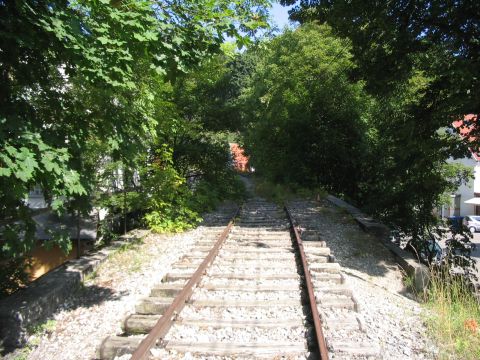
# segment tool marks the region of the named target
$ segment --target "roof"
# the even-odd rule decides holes
[[[37,225],[35,236],[37,240],[48,240],[52,239],[52,235],[51,231],[58,232],[62,232],[69,236],[72,240],[77,238],[77,217],[66,215],[60,217],[51,211],[45,211],[33,217],[33,218]],[[97,226],[96,221],[92,218],[80,218],[80,239],[85,240],[95,240],[97,235]]]
[[[470,135],[475,129],[476,131],[478,115],[476,114],[466,114],[463,120],[457,120],[452,123],[453,127],[458,130],[459,134],[464,138],[468,138],[468,142],[472,142],[476,140],[476,136]],[[480,161],[480,153],[472,150],[473,149],[469,148],[471,152],[473,157],[476,161]]]

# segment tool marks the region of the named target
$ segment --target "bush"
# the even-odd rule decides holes
[[[462,277],[451,274],[443,269],[442,271],[432,271],[431,282],[428,289],[425,294],[425,299],[426,305],[430,311],[427,320],[427,325],[432,335],[437,342],[440,349],[440,358],[471,359],[480,359],[480,306],[472,291],[472,286]]]
[[[257,193],[261,196],[282,206],[287,201],[295,197],[315,199],[318,197],[325,197],[327,193],[322,187],[318,186],[319,187],[306,188],[296,184],[281,184],[277,183],[275,184],[261,177],[255,177],[255,188]]]
[[[13,293],[23,287],[28,283],[28,273],[25,271],[29,268],[29,263],[24,257],[8,258],[0,258],[0,298],[5,297]]]

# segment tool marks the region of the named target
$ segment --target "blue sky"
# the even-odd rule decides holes
[[[281,30],[284,26],[289,24],[288,17],[288,10],[293,6],[285,7],[277,3],[273,3],[273,5],[271,9],[271,15],[272,19]]]
[[[288,17],[288,10],[292,8],[293,6],[284,7],[278,3],[274,2],[269,10],[270,20],[271,26],[277,26],[279,30],[282,30],[285,26],[289,25],[293,25],[296,23],[290,24]],[[234,42],[234,38],[227,36],[226,39],[227,42]],[[257,33],[260,34],[264,33],[264,30],[262,30]]]

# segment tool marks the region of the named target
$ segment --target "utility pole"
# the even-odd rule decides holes
[[[81,243],[80,238],[80,212],[78,209],[76,212],[76,233],[77,251],[77,259],[80,258],[81,254],[80,247]]]

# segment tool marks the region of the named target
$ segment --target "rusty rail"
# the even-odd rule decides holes
[[[157,341],[165,336],[173,324],[177,315],[181,311],[192,294],[194,289],[200,281],[202,276],[213,261],[217,255],[231,229],[234,224],[235,219],[241,209],[239,207],[236,212],[206,257],[179,294],[174,299],[174,300],[146,337],[142,341],[132,355],[131,360],[141,360],[146,359],[150,349],[156,345]]]
[[[305,279],[311,311],[313,319],[316,338],[318,346],[319,355],[321,360],[329,360],[328,351],[323,332],[313,287],[312,278],[309,270],[305,253],[302,241],[300,235],[288,208],[285,206],[284,208],[285,210],[295,236],[295,238],[299,251]]]

